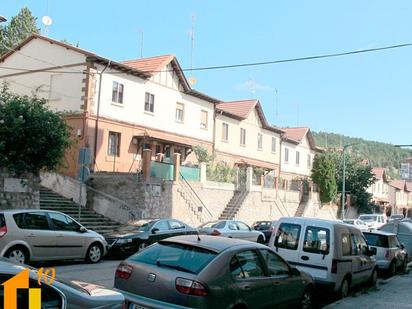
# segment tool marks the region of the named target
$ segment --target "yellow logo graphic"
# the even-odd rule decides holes
[[[17,309],[17,289],[28,289],[29,303],[29,309],[41,309],[41,288],[29,288],[29,269],[24,269],[23,271],[1,284],[4,286],[4,308],[11,309]],[[42,278],[45,283],[50,285],[53,283],[55,276],[55,268],[49,268],[44,271],[44,269],[40,268],[37,273],[38,280],[37,280],[39,287],[41,284]]]

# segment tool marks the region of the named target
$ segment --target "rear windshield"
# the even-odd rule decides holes
[[[268,230],[270,228],[271,222],[272,221],[259,221],[261,222],[256,222],[253,226],[254,229],[259,230]]]
[[[4,227],[6,224],[4,214],[0,214],[0,227]]]
[[[130,260],[137,262],[155,265],[160,267],[176,269],[177,270],[194,274],[198,274],[203,269],[216,257],[217,253],[204,249],[187,245],[179,244],[176,243],[160,242],[130,257]]]
[[[377,221],[377,216],[375,215],[361,215],[359,218],[360,220],[368,222]]]
[[[199,227],[203,228],[214,228],[221,229],[225,227],[226,223],[226,221],[212,221],[214,222],[209,222],[204,224]]]
[[[389,247],[388,242],[388,237],[383,235],[374,234],[364,233],[365,236],[369,245],[372,246],[388,248]]]

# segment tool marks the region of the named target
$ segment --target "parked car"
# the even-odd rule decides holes
[[[274,227],[276,223],[276,221],[257,221],[251,225],[254,230],[260,231],[263,233],[264,233],[266,241],[268,241],[269,240],[274,229]]]
[[[405,219],[404,215],[400,214],[395,214],[397,215],[391,215],[388,220],[388,222],[397,221],[399,221]]]
[[[129,308],[276,308],[310,308],[313,303],[313,282],[310,276],[292,267],[278,255],[266,246],[248,241],[203,235],[197,236],[179,236],[163,240],[130,257],[121,263],[116,271],[114,287],[125,295]]]
[[[365,222],[370,230],[373,230],[378,229],[387,222],[384,215],[380,214],[362,214],[357,218]]]
[[[109,255],[113,255],[127,257],[141,250],[151,244],[163,239],[174,236],[192,234],[197,234],[197,230],[178,220],[172,219],[150,219],[148,220],[141,220],[131,225],[125,225],[113,233],[106,236],[106,240],[109,246]]]
[[[61,280],[57,278],[50,284],[43,279],[40,286],[38,280],[38,275],[37,270],[26,265],[12,263],[9,259],[0,258],[0,284],[2,284],[25,269],[29,269],[29,288],[41,288],[41,308],[78,309],[90,308],[109,309],[119,309],[124,308],[125,300],[124,296],[120,293],[100,286],[83,282]],[[29,308],[28,299],[27,294],[21,293],[17,293],[17,298],[18,308]],[[0,294],[0,308],[3,308],[4,300],[4,291],[2,287]]]
[[[38,210],[30,209],[28,210],[8,210],[0,211],[0,256],[6,257],[18,263],[27,263],[31,261],[59,260],[74,259],[82,259],[92,263],[98,263],[107,251],[107,244],[103,236],[91,230],[87,229],[71,217],[60,212],[48,210]]]
[[[265,243],[265,236],[262,232],[251,229],[248,225],[241,221],[235,220],[220,220],[216,221],[212,221],[199,226],[199,233],[215,236],[221,236],[231,238],[237,238],[261,243]]]
[[[366,223],[363,221],[359,219],[347,219],[342,221],[346,224],[348,224],[353,225],[358,228],[362,231],[369,231],[369,229]]]
[[[380,271],[384,271],[387,275],[392,276],[396,274],[396,270],[400,270],[405,273],[407,269],[408,259],[408,255],[403,245],[400,244],[397,238],[396,234],[380,231],[375,231],[373,232],[363,232],[366,238],[370,247],[371,248],[376,251],[375,256],[377,265]]]
[[[412,258],[412,222],[407,221],[405,220],[401,220],[403,221],[398,221],[390,222],[384,225],[380,228],[380,231],[383,231],[393,233],[397,235],[397,237],[401,244],[403,244],[407,253],[409,258]]]
[[[377,279],[377,270],[374,257],[361,231],[356,227],[337,221],[300,217],[285,217],[279,219],[269,242],[269,247],[273,249],[289,263],[295,266],[300,270],[311,274],[318,286],[326,288],[335,292],[341,297],[347,296],[352,286],[369,282],[374,285]]]

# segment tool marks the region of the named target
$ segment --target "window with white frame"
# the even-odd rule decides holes
[[[288,163],[289,157],[289,149],[287,148],[285,148],[284,155],[284,159],[285,163]]]
[[[120,143],[121,133],[109,131],[108,142],[108,155],[110,156],[114,156],[119,157],[120,155]]]
[[[201,116],[200,127],[203,129],[207,129],[208,127],[208,111],[202,110],[201,111]]]
[[[263,137],[261,133],[258,133],[257,138],[257,146],[258,150],[262,150],[263,142]]]
[[[310,168],[311,168],[312,163],[312,159],[310,154],[308,154],[307,157],[307,167]]]
[[[241,146],[245,146],[246,144],[246,130],[244,128],[240,128],[240,144]]]
[[[176,105],[176,109],[175,120],[179,122],[183,122],[184,120],[184,104],[182,103],[177,103]]]
[[[228,124],[226,123],[222,123],[222,141],[223,141],[227,142],[228,140]]]
[[[147,113],[148,112],[154,113],[154,94],[153,94],[146,92],[145,95],[145,104],[144,109]]]
[[[276,153],[276,138],[274,137],[273,136],[271,140],[272,142],[271,149],[272,153]]]
[[[300,163],[300,155],[299,151],[296,151],[296,162],[295,162],[298,167]]]
[[[113,81],[112,94],[112,102],[113,102],[121,104],[123,103],[123,97],[124,89],[124,85],[115,81]]]

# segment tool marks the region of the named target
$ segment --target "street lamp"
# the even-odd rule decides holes
[[[345,212],[345,198],[346,194],[345,189],[345,173],[346,165],[345,152],[346,148],[350,147],[357,144],[358,143],[351,143],[353,144],[348,144],[343,146],[343,170],[342,189],[342,220],[346,219],[344,214]]]
[[[0,15],[0,23],[5,22],[8,20],[3,16]]]

